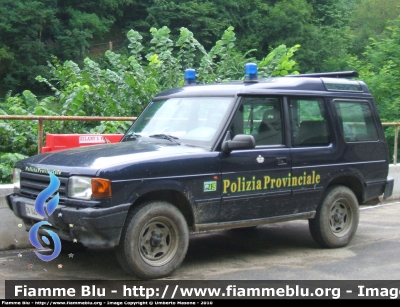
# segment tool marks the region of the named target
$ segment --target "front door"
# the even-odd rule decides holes
[[[245,150],[235,150],[228,154],[221,153],[222,179],[222,199],[220,215],[220,221],[225,222],[266,218],[290,213],[290,206],[291,189],[290,184],[291,162],[290,150],[285,144],[284,132],[285,128],[283,117],[283,105],[281,97],[269,96],[247,96],[241,98],[241,105],[234,118],[231,127],[232,136],[239,134],[252,134],[256,141],[256,148]]]

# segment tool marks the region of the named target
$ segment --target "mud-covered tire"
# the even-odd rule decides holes
[[[315,217],[309,220],[309,229],[314,240],[322,247],[336,248],[346,246],[352,239],[357,231],[359,220],[359,204],[357,199],[353,192],[348,187],[337,185],[328,188],[323,197],[320,204],[317,208]]]
[[[170,275],[180,266],[184,259],[188,248],[189,238],[189,230],[185,219],[181,212],[174,206],[169,203],[161,201],[145,203],[131,211],[128,216],[121,234],[120,244],[115,249],[116,255],[120,264],[125,271],[142,279],[153,279],[165,277]]]

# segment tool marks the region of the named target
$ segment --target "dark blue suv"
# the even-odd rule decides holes
[[[27,231],[42,218],[33,210],[36,197],[49,183],[49,171],[60,179],[59,202],[54,213],[46,219],[49,224],[38,232],[45,237],[50,229],[60,237],[63,248],[99,246],[114,248],[118,259],[124,269],[139,278],[150,279],[168,276],[180,266],[186,255],[190,233],[211,230],[239,228],[247,229],[271,223],[303,219],[308,220],[311,235],[322,247],[335,248],[347,245],[355,235],[359,220],[359,205],[389,197],[393,189],[393,179],[388,178],[389,158],[387,145],[379,116],[372,96],[364,82],[353,79],[358,76],[357,71],[299,75],[258,80],[256,68],[250,63],[250,70],[243,81],[205,85],[196,85],[194,72],[183,87],[167,90],[154,97],[120,142],[41,154],[17,162],[14,171],[14,193],[8,196],[8,204],[17,216],[23,220]]]

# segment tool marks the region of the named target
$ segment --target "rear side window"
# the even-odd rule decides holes
[[[345,141],[350,142],[375,141],[378,140],[378,135],[375,122],[373,118],[370,106],[366,101],[354,102],[356,101],[335,101],[334,104],[342,130],[344,137]]]
[[[290,98],[291,126],[292,139],[293,145],[297,147],[308,146],[321,146],[328,145],[330,142],[329,132],[325,115],[326,114],[324,105],[322,99],[314,98],[305,99],[303,98],[298,99]]]

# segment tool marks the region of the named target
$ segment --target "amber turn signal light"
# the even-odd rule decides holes
[[[95,198],[100,198],[111,197],[112,194],[111,189],[111,185],[110,181],[106,179],[96,178],[92,178],[92,197]]]

